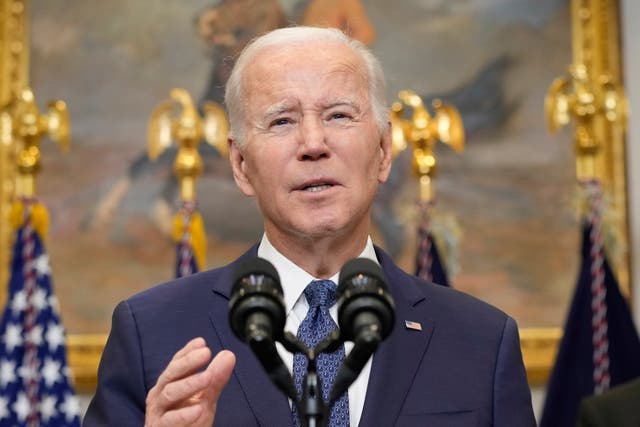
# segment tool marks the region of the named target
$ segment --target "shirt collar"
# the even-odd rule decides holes
[[[271,262],[275,267],[280,277],[281,284],[284,292],[284,298],[287,314],[288,315],[302,294],[307,285],[312,281],[317,279],[287,258],[274,247],[269,241],[265,232],[258,248],[258,256]],[[359,257],[368,258],[378,263],[373,244],[369,235],[365,247]],[[339,272],[330,278],[334,283],[338,283]]]

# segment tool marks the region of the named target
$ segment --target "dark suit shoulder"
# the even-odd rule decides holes
[[[516,322],[502,311],[474,297],[454,289],[423,281],[397,267],[385,253],[378,254],[396,303],[396,326],[388,341],[382,344],[374,362],[386,363],[385,369],[400,365],[407,369],[409,355],[421,354],[421,358],[412,378],[412,386],[399,413],[398,425],[457,425],[452,416],[459,416],[459,425],[534,426],[530,395],[519,346]],[[397,372],[391,373],[377,387],[392,381]]]
[[[233,275],[239,264],[248,258],[255,255],[258,247],[254,246],[234,261],[224,266],[204,271],[188,276],[176,279],[157,285],[130,297],[127,302],[135,313],[138,309],[152,308],[155,312],[161,312],[161,308],[171,308],[182,307],[188,309],[208,301],[211,296],[216,293],[228,298],[231,292]]]
[[[128,298],[127,301],[132,307],[140,307],[150,303],[155,305],[164,303],[173,304],[185,299],[191,302],[193,297],[204,292],[211,292],[214,285],[225,275],[225,271],[230,267],[227,266],[199,272],[189,276],[175,279],[166,282],[149,288]]]
[[[509,316],[501,310],[473,296],[453,288],[424,281],[413,275],[407,273],[394,264],[384,252],[380,251],[378,255],[381,259],[381,263],[389,281],[392,292],[402,298],[407,298],[417,309],[421,304],[427,309],[436,311],[440,320],[456,324],[460,323],[477,327],[479,322],[492,323],[501,328]]]
[[[454,289],[431,283],[419,281],[418,285],[424,289],[425,299],[422,309],[431,313],[440,333],[463,340],[472,345],[479,346],[495,345],[496,350],[502,341],[505,329],[509,320],[515,325],[515,321],[501,310],[475,297]]]
[[[508,315],[498,308],[476,297],[469,294],[453,288],[427,282],[419,281],[419,285],[424,287],[429,297],[436,299],[440,303],[460,309],[462,308],[494,317],[503,319]]]

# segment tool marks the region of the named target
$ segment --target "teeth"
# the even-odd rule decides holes
[[[322,191],[331,187],[331,185],[325,184],[318,184],[320,185],[315,185],[309,186],[305,188],[305,191],[316,192]]]

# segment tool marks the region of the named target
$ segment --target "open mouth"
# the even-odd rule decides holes
[[[302,187],[302,191],[315,192],[319,192],[330,188],[334,186],[331,184],[323,183],[319,183],[317,184],[313,184]]]
[[[300,184],[295,190],[299,191],[310,192],[320,192],[325,191],[339,184],[331,178],[320,178],[309,180]]]

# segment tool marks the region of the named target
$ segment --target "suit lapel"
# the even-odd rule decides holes
[[[213,309],[209,314],[214,328],[224,348],[231,350],[236,355],[236,365],[234,369],[234,373],[260,425],[269,425],[288,426],[292,424],[290,407],[287,398],[272,383],[261,365],[248,346],[236,338],[229,326],[228,315],[228,307],[230,291],[232,286],[232,274],[239,262],[250,256],[256,256],[256,246],[228,268],[220,277],[213,290],[216,295]]]
[[[435,327],[433,320],[426,314],[429,310],[417,310],[415,306],[426,303],[424,294],[411,283],[405,283],[411,278],[396,267],[388,256],[377,249],[378,258],[389,281],[396,305],[396,322],[392,334],[380,346],[374,356],[360,426],[375,425],[392,426],[396,420],[428,346]],[[422,327],[421,331],[405,327],[405,321],[417,322]]]

